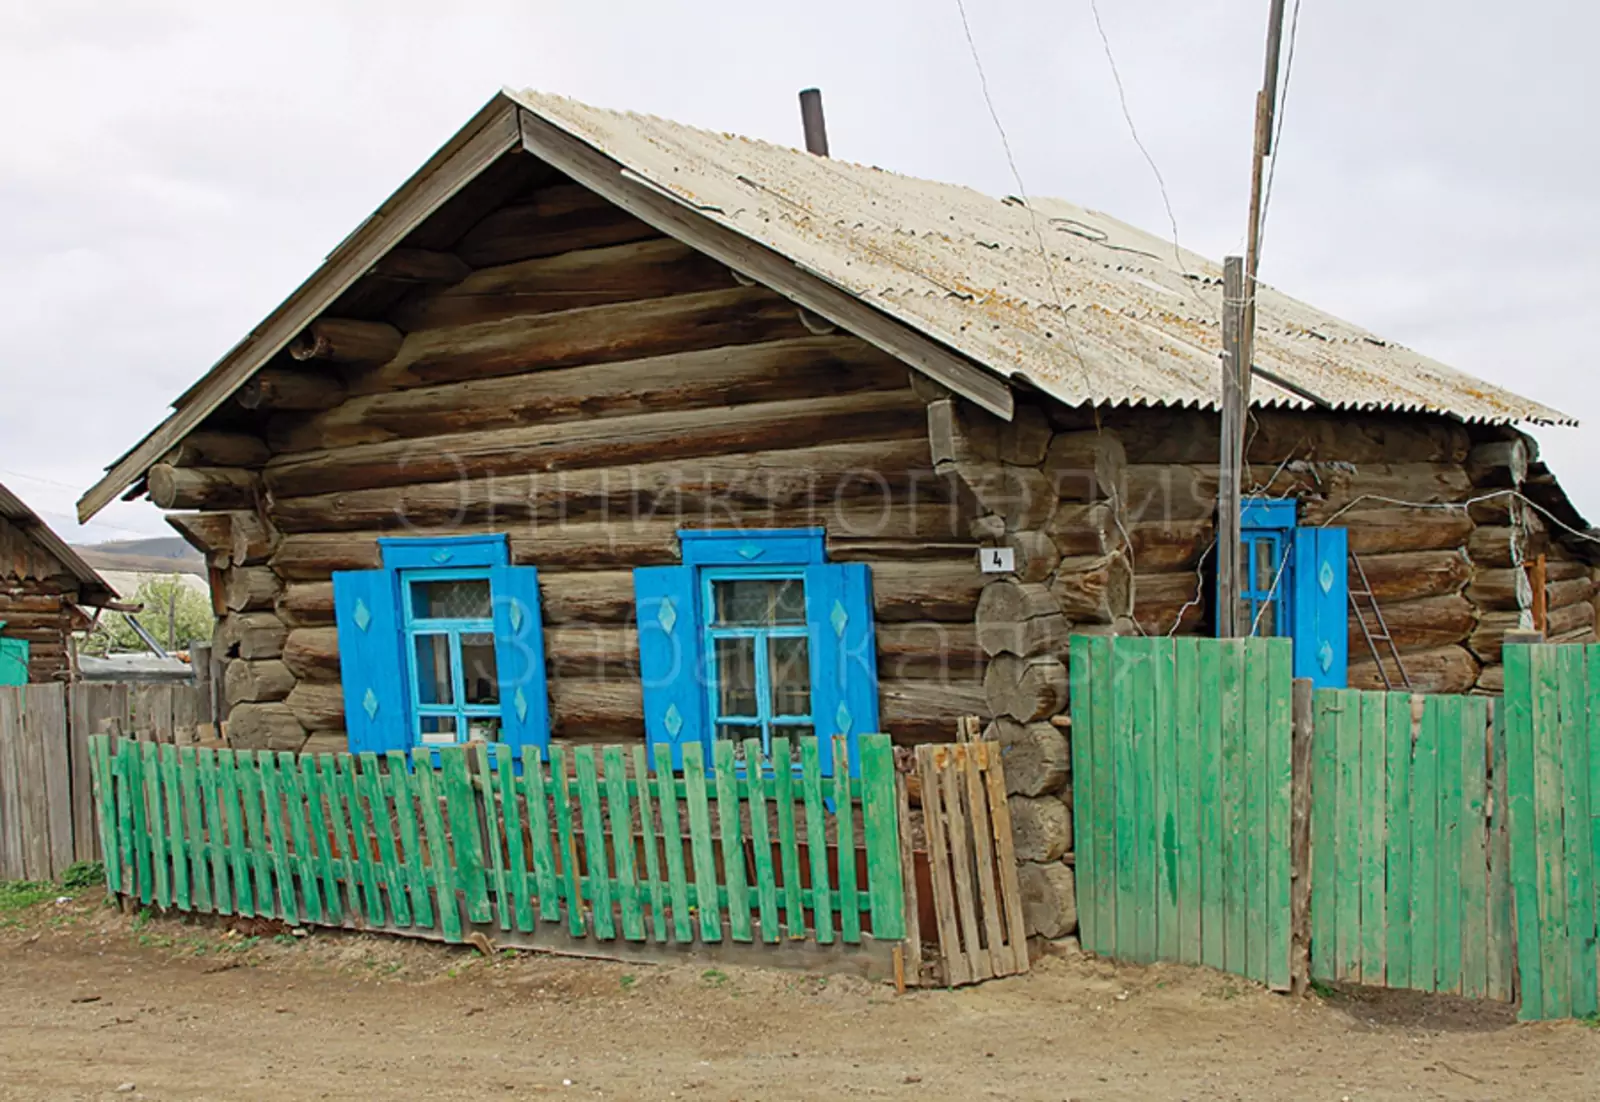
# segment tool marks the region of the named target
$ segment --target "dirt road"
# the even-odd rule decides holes
[[[1187,969],[1118,967],[1080,957],[1047,958],[1033,975],[958,992],[920,992],[898,997],[889,989],[775,972],[638,967],[527,956],[484,958],[475,952],[358,936],[257,937],[170,921],[131,920],[93,902],[46,903],[0,920],[0,1099],[472,1099],[535,1096],[638,1098],[803,1099],[841,1096],[916,1099],[1349,1099],[1591,1099],[1600,1094],[1600,1031],[1582,1025],[1518,1026],[1507,1012],[1442,999],[1334,997],[1324,1001],[1293,1001],[1213,973]]]

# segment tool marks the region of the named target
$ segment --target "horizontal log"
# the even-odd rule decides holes
[[[549,314],[517,315],[496,320],[412,331],[392,361],[351,378],[351,392],[365,394],[595,364],[640,360],[648,357],[811,336],[791,302],[762,287],[740,287],[646,300],[577,308]]]
[[[285,699],[297,722],[308,731],[331,730],[341,730],[345,728],[343,689],[338,683],[322,683],[302,681],[295,685]]]
[[[224,511],[201,513],[169,513],[166,517],[168,524],[176,530],[189,545],[202,553],[211,565],[226,566],[231,561],[232,521],[237,512]]]
[[[809,446],[823,439],[839,444],[920,436],[924,430],[922,407],[908,390],[755,403],[717,410],[672,410],[549,425],[532,425],[436,436],[424,441],[393,441],[278,457],[266,469],[266,483],[276,498],[484,476],[615,466]]]
[[[306,741],[306,731],[288,705],[282,702],[267,703],[240,703],[229,711],[225,726],[229,745],[236,749],[267,750],[299,752]]]
[[[232,522],[229,533],[230,560],[236,566],[258,565],[267,561],[278,543],[279,533],[254,510],[240,510],[230,514]]]
[[[290,342],[289,353],[295,361],[322,361],[345,364],[380,364],[388,361],[400,350],[404,335],[396,327],[385,322],[324,317],[315,321]]]
[[[1062,662],[1055,656],[1020,657],[1009,654],[1001,654],[989,659],[983,679],[983,696],[987,706],[982,715],[997,716],[1005,715],[1024,723],[1049,717],[1061,711],[1067,704],[1067,672]]]
[[[238,659],[228,662],[224,679],[225,697],[229,706],[244,702],[266,702],[284,699],[295,686],[296,678],[282,661],[273,659],[258,661]]]
[[[1515,566],[1517,556],[1525,562],[1546,551],[1549,545],[1548,534],[1542,530],[1489,526],[1480,526],[1471,533],[1466,547],[1469,557],[1476,567],[1505,568]],[[1514,544],[1517,550],[1513,553]]]
[[[1112,623],[1116,618],[1129,615],[1132,606],[1130,590],[1133,575],[1126,558],[1119,554],[1061,560],[1050,588],[1062,614],[1075,623]]]
[[[922,503],[930,516],[929,529],[953,534],[951,491],[947,481],[918,463],[926,458],[924,442],[913,438],[745,453],[734,456],[464,479],[276,499],[273,519],[286,532],[324,532],[400,524],[419,531],[444,526],[613,518],[619,524],[636,517],[681,517],[691,526],[708,517],[758,515],[766,511],[813,507],[824,517],[836,503],[865,508],[903,501]]]
[[[1518,611],[1493,611],[1480,614],[1478,625],[1467,643],[1471,650],[1483,663],[1501,663],[1504,637],[1507,632],[1520,630],[1521,617]]]
[[[1361,556],[1410,551],[1445,550],[1463,547],[1474,528],[1474,522],[1459,508],[1422,508],[1378,505],[1370,508],[1351,509],[1333,519],[1330,524],[1346,528],[1350,550]]]
[[[1460,592],[1472,576],[1472,565],[1461,550],[1419,551],[1359,556],[1359,567],[1385,615],[1391,604]],[[1358,568],[1352,563],[1348,571],[1348,584],[1352,591],[1359,590]]]
[[[282,663],[296,679],[312,682],[337,682],[340,677],[340,658],[336,627],[297,627],[288,631],[282,647]]]
[[[1050,442],[1043,467],[1060,500],[1072,502],[1091,502],[1109,499],[1123,502],[1127,500],[1127,458],[1123,444],[1114,432],[1090,431],[1057,433]]]
[[[1527,477],[1530,459],[1529,451],[1521,438],[1509,440],[1485,442],[1472,448],[1465,460],[1465,469],[1473,484],[1481,488],[1513,488],[1521,485]]]
[[[262,611],[228,613],[217,627],[218,640],[213,645],[222,655],[249,659],[278,658],[288,630],[274,613]]]
[[[1586,632],[1592,632],[1596,622],[1596,608],[1586,600],[1550,609],[1547,614],[1546,635],[1553,640],[1562,639]]]
[[[40,612],[11,609],[0,606],[0,635],[21,638],[28,632],[42,631],[58,635],[69,627],[72,617],[70,611],[58,605],[54,610]]]
[[[1463,502],[1473,491],[1461,466],[1429,463],[1373,463],[1354,471],[1325,464],[1281,471],[1271,488],[1271,496],[1300,498],[1300,519],[1303,524],[1342,523],[1335,515],[1342,510],[1375,510],[1386,503],[1379,499],[1427,503]],[[1127,465],[1127,522],[1166,522],[1210,519],[1215,511],[1217,481],[1215,465],[1131,464]]]
[[[900,744],[954,740],[958,719],[970,715],[985,717],[989,715],[981,686],[976,682],[954,682],[946,684],[923,681],[886,681],[880,681],[879,692],[880,728]]]
[[[548,424],[622,414],[706,408],[864,391],[906,389],[904,366],[863,341],[843,336],[808,336],[764,343],[710,348],[635,360],[581,365],[527,375],[517,374],[359,395],[331,409],[315,414],[273,418],[268,439],[276,452],[287,453],[434,436],[535,423]]]
[[[1247,439],[1245,487],[1266,482],[1285,459],[1337,461],[1359,464],[1386,462],[1425,462],[1462,463],[1471,444],[1465,425],[1442,418],[1420,417],[1414,414],[1363,414],[1254,409]],[[1132,464],[1213,464],[1219,453],[1218,420],[1214,412],[1140,407],[1103,412],[1102,423],[1121,437]]]
[[[288,582],[275,603],[275,611],[282,622],[290,627],[322,626],[334,623],[333,591],[331,580]]]
[[[453,251],[472,267],[481,268],[520,260],[660,236],[656,230],[577,183],[565,182],[541,188],[526,200],[503,206],[484,217],[457,242]]]
[[[394,282],[449,286],[459,283],[471,276],[472,268],[452,252],[404,247],[392,249],[372,265],[366,273],[370,277]]]
[[[1016,465],[1035,466],[1044,462],[1055,433],[1047,417],[1037,403],[1024,401],[1016,404],[1012,419],[1002,424],[998,434],[999,459],[1003,462]]]
[[[338,376],[325,372],[279,368],[263,368],[237,391],[235,400],[245,409],[255,411],[309,411],[331,408],[343,400],[346,392],[345,385]]]
[[[1575,603],[1589,603],[1595,595],[1595,583],[1590,579],[1586,577],[1560,581],[1552,581],[1547,586],[1547,608],[1553,611]]]
[[[239,432],[200,430],[191,433],[163,457],[162,462],[173,466],[188,467],[227,467],[252,468],[262,466],[271,455],[266,443],[259,437]]]
[[[58,614],[64,610],[63,595],[54,593],[31,593],[11,594],[0,590],[0,620],[13,614],[32,613],[45,613]]]
[[[1434,649],[1448,645],[1466,642],[1478,627],[1477,612],[1466,598],[1458,594],[1381,605],[1383,618],[1389,634],[1401,651]],[[1359,621],[1353,612],[1348,618],[1348,644],[1350,656],[1369,656],[1370,652]],[[1378,628],[1367,607],[1362,604],[1369,630],[1376,633]],[[1387,655],[1387,649],[1379,641],[1379,652]]]
[[[148,491],[152,501],[161,509],[194,510],[227,510],[253,507],[259,483],[256,473],[237,468],[176,467],[158,463],[147,472]]]
[[[1108,554],[1121,548],[1124,541],[1118,526],[1116,510],[1110,503],[1101,502],[1084,504],[1063,502],[1055,511],[1043,530],[1054,542],[1061,556],[1070,558]]]
[[[1193,570],[1214,542],[1214,523],[1209,519],[1200,520],[1144,522],[1126,526],[1132,551],[1128,558],[1137,572],[1155,574]]]
[[[1515,610],[1521,607],[1518,580],[1527,578],[1527,572],[1520,567],[1477,569],[1465,593],[1481,609],[1498,611]],[[1593,596],[1593,583],[1589,576],[1589,570],[1583,563],[1549,561],[1547,565],[1547,606],[1555,607]],[[1526,597],[1531,609],[1531,590]]]
[[[225,573],[224,580],[225,603],[229,610],[237,612],[272,608],[282,586],[281,580],[268,566],[232,567]]]
[[[657,237],[623,244],[578,250],[479,269],[446,289],[419,298],[391,312],[395,322],[408,331],[494,320],[514,315],[547,313],[584,307],[733,287],[736,283],[727,268],[673,238]]]
[[[1137,574],[1132,581],[1132,616],[1140,631],[1148,635],[1192,634],[1200,629],[1207,615],[1208,603],[1202,596],[1200,577],[1193,571],[1179,573]]]
[[[546,628],[544,635],[544,646],[549,676],[559,678],[592,679],[623,679],[638,678],[639,660],[637,631],[632,627],[592,624],[573,624]]]
[[[1470,691],[1478,681],[1482,667],[1477,659],[1465,647],[1447,646],[1403,655],[1404,665],[1413,690],[1420,693],[1461,694]],[[1376,665],[1369,658],[1364,661],[1352,661],[1348,671],[1348,685],[1352,688],[1380,690],[1386,687]],[[1397,678],[1391,659],[1385,654],[1385,667],[1391,679]]]
[[[881,680],[912,680],[939,683],[957,683],[975,688],[979,685],[985,656],[978,645],[974,628],[969,624],[916,621],[877,624],[876,635],[879,676]]]
[[[634,741],[643,739],[643,703],[640,682],[636,679],[604,679],[552,678],[547,685],[553,735],[558,738],[591,741]]]

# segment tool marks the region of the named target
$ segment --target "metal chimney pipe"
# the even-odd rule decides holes
[[[829,152],[820,90],[816,88],[808,88],[799,93],[805,144],[807,151],[818,156],[827,157]]]

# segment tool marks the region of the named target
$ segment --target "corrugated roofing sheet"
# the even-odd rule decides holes
[[[1191,405],[1215,408],[1219,400],[1221,266],[1103,214],[1058,199],[999,200],[962,186],[934,182],[647,116],[616,112],[537,92],[509,93],[531,111],[611,157],[640,179],[1001,374],[1019,377],[1066,403]],[[1558,410],[1473,378],[1263,286],[1259,295],[1255,365],[1336,408],[1431,411],[1484,422],[1577,423]],[[1257,377],[1252,396],[1257,405],[1311,406],[1293,391]]]

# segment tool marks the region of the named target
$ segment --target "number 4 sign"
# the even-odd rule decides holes
[[[986,573],[1004,573],[1015,572],[1015,552],[1013,548],[1005,547],[981,548],[979,552],[981,572]]]

